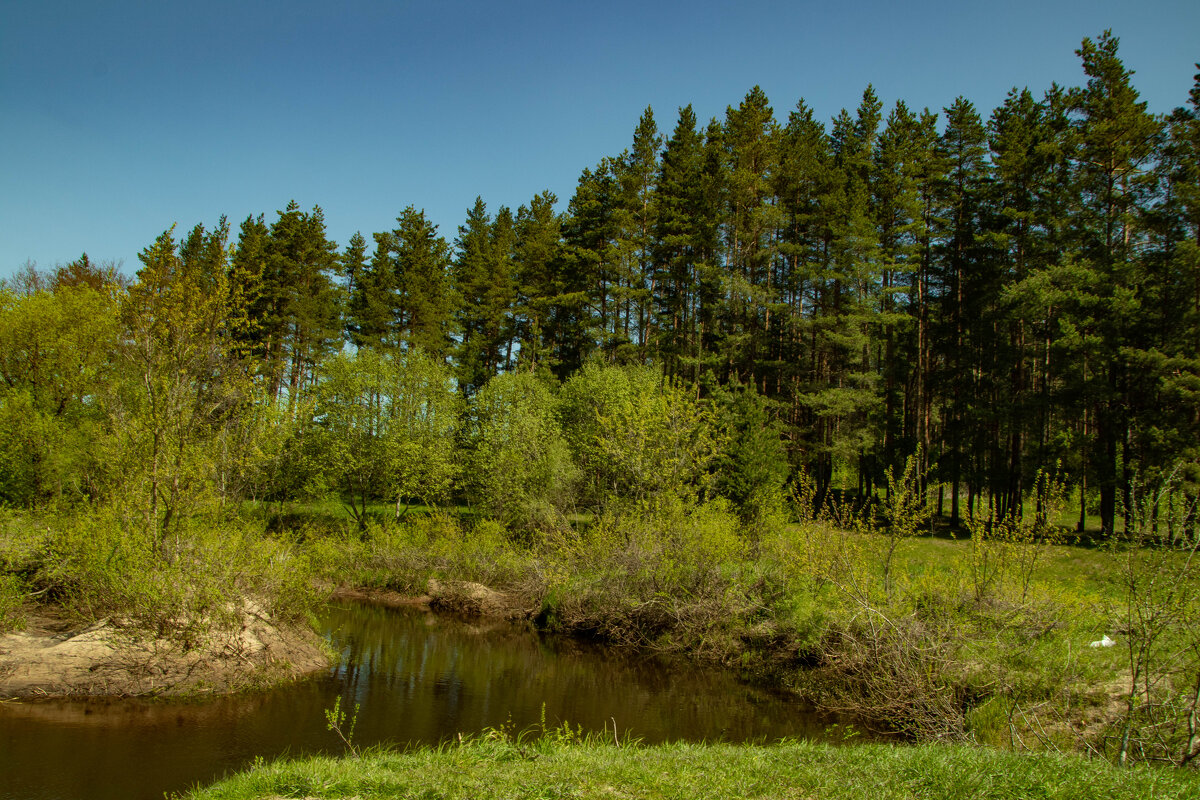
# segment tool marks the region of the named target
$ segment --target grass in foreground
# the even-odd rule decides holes
[[[242,773],[189,795],[192,800],[249,800],[253,798],[553,798],[821,798],[825,800],[856,800],[1026,798],[1092,798],[1169,800],[1200,797],[1200,775],[1187,771],[1141,768],[1121,770],[1106,763],[1077,756],[1003,753],[988,749],[959,746],[894,747],[886,745],[830,746],[797,741],[768,746],[677,744],[650,747],[543,741],[524,743],[485,738],[435,749],[423,748],[407,752],[371,751],[359,758],[322,757],[258,764]]]

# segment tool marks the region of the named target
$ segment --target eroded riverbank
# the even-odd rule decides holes
[[[222,694],[283,682],[327,668],[331,659],[322,638],[303,623],[278,624],[256,603],[246,602],[236,612],[237,625],[205,633],[197,642],[185,643],[176,638],[158,637],[109,619],[82,626],[46,607],[29,615],[24,630],[0,636],[0,698],[181,696],[185,695]]]

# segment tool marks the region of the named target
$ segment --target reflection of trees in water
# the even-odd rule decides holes
[[[726,671],[699,668],[687,662],[643,658],[571,640],[541,637],[528,628],[452,619],[411,610],[355,605],[329,608],[325,628],[344,661],[328,673],[277,690],[195,702],[111,701],[0,704],[0,773],[11,786],[55,787],[61,796],[99,798],[161,795],[165,789],[179,790],[243,766],[254,757],[341,751],[336,738],[325,729],[324,712],[340,694],[344,708],[362,704],[355,740],[364,746],[382,741],[435,743],[511,721],[519,729],[538,723],[544,702],[548,725],[566,722],[599,732],[615,718],[619,729],[650,742],[666,739],[775,739],[785,736],[819,736],[826,722],[802,714],[776,696],[744,685]]]
[[[571,640],[541,637],[526,627],[465,621],[410,610],[357,606],[332,609],[329,622],[352,665],[345,669],[344,695],[364,705],[359,730],[366,738],[436,741],[512,722],[519,728],[538,722],[544,703],[547,722],[579,724],[587,730],[601,730],[615,718],[620,729],[652,741],[664,739],[776,739],[784,736],[819,735],[826,725],[777,695],[742,684],[728,671],[697,668],[694,663],[630,655]]]

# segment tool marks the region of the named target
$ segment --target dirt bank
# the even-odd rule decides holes
[[[241,609],[240,627],[211,634],[198,645],[186,650],[180,643],[147,635],[107,620],[82,628],[73,625],[50,609],[40,609],[29,616],[25,631],[0,636],[0,697],[13,698],[91,696],[170,696],[226,693],[282,681],[328,667],[329,658],[321,638],[305,626],[277,625],[263,609],[248,601]]]
[[[424,595],[411,596],[388,590],[358,588],[342,586],[332,592],[332,599],[361,601],[393,607],[418,607],[465,616],[520,620],[530,619],[535,615],[538,605],[536,601],[508,592],[498,591],[478,583],[459,581],[444,581],[430,578]]]

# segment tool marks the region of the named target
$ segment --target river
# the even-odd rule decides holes
[[[648,743],[672,740],[772,741],[787,737],[823,738],[831,723],[782,694],[746,685],[729,672],[703,668],[686,661],[632,656],[564,638],[542,636],[526,627],[362,604],[330,605],[322,620],[324,632],[340,655],[337,665],[323,674],[271,691],[198,701],[42,701],[0,704],[0,799],[5,800],[60,800],[120,798],[162,798],[165,792],[179,792],[241,769],[257,757],[341,752],[343,746],[326,725],[325,713],[339,696],[345,709],[359,705],[354,743],[433,744],[503,726],[518,731],[540,724],[582,726],[583,731],[636,738]]]

